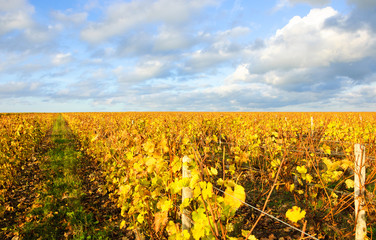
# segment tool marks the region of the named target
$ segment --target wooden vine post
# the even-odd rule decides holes
[[[191,211],[185,208],[183,209],[182,218],[182,230],[187,230],[191,229],[192,225],[191,218]],[[184,156],[182,162],[183,162],[182,167],[182,177],[185,178],[191,178],[191,172],[188,168],[188,163],[192,161],[191,160],[188,156]],[[189,187],[183,187],[182,190],[182,201],[183,203],[185,199],[194,197],[193,196],[192,189]]]
[[[355,160],[354,183],[354,188],[355,210],[356,227],[355,240],[364,240],[367,233],[366,218],[366,213],[364,209],[365,202],[364,198],[365,180],[366,175],[365,162],[365,149],[364,145],[358,144],[354,145]]]

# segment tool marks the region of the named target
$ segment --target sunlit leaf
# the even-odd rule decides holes
[[[126,223],[125,219],[124,221],[123,219],[120,224],[120,229],[124,228],[124,227]]]
[[[354,188],[354,180],[350,179],[348,179],[345,181],[346,187],[347,188],[349,189]]]
[[[307,172],[307,168],[304,166],[297,166],[296,169],[300,174],[306,174]]]
[[[235,185],[235,187],[233,191],[231,187],[226,188],[225,193],[224,203],[227,205],[228,205],[235,209],[235,210],[239,208],[245,200],[245,192],[243,187],[239,185]]]
[[[294,206],[286,212],[286,216],[289,220],[293,222],[297,222],[305,217],[306,213],[303,209],[302,211],[301,208],[296,206]]]

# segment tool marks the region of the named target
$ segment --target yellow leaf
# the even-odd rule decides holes
[[[272,168],[277,168],[281,163],[280,159],[276,159],[272,161],[271,164]]]
[[[152,173],[154,170],[156,166],[156,159],[152,157],[148,157],[145,163],[146,166],[148,166],[147,171],[148,173]]]
[[[137,221],[142,224],[144,220],[144,215],[143,214],[139,214],[137,217]]]
[[[193,189],[193,187],[194,189],[196,185],[200,180],[199,175],[195,174],[195,176],[194,174],[190,181],[189,187]]]
[[[354,166],[354,162],[352,161],[350,161],[346,159],[342,161],[341,162],[341,167],[344,169],[348,169],[346,168],[352,167]]]
[[[329,155],[331,154],[331,150],[329,146],[324,145],[323,148],[324,152]]]
[[[331,196],[332,198],[337,199],[338,197],[338,195],[333,192],[332,191]]]
[[[143,147],[146,152],[149,153],[149,154],[154,152],[155,145],[154,144],[151,140],[148,140],[147,142],[143,144]]]
[[[313,179],[313,178],[310,174],[306,174],[306,181],[309,183],[311,183]]]
[[[187,240],[191,239],[191,237],[189,232],[186,228],[185,230],[183,230],[182,234],[183,240]]]
[[[178,228],[174,222],[173,221],[169,221],[168,226],[167,224],[166,230],[170,236],[171,235],[176,234],[178,232]]]
[[[119,195],[127,195],[130,190],[131,190],[131,186],[129,185],[121,185],[119,188]]]
[[[168,143],[164,135],[163,135],[161,140],[159,144],[163,152],[165,153],[169,151],[169,149],[167,145],[168,145]]]
[[[258,240],[254,235],[250,235],[248,236],[249,232],[249,231],[242,230],[242,235],[243,237],[247,237],[247,236],[249,237],[246,239],[251,240]]]
[[[218,173],[217,169],[210,167],[210,174],[213,175],[217,175]]]
[[[168,220],[168,212],[157,212],[154,216],[154,229],[157,233],[164,227]]]
[[[305,166],[297,166],[296,169],[300,174],[306,174],[307,172],[307,170]]]
[[[91,142],[94,142],[96,140],[98,140],[96,139],[100,136],[99,135],[98,133],[97,135],[91,138]]]
[[[180,206],[181,209],[187,208],[189,205],[191,201],[191,198],[185,198],[182,202]]]
[[[223,185],[224,183],[224,182],[222,178],[219,178],[217,181],[218,186],[219,185]]]
[[[354,188],[354,181],[352,179],[348,179],[345,181],[346,187],[346,188],[351,189],[349,188]]]
[[[140,164],[141,163],[135,162],[133,165],[133,169],[140,172],[144,170],[143,169]]]
[[[125,220],[121,220],[123,221],[120,223],[120,229],[124,228],[125,224],[126,224]]]
[[[331,169],[333,164],[331,160],[325,157],[323,158],[322,159],[322,160],[329,170],[330,169]]]
[[[133,153],[131,152],[127,152],[126,155],[127,159],[132,159],[133,157]]]
[[[183,145],[187,145],[189,142],[189,138],[185,137],[185,139],[184,137],[182,141]]]
[[[233,188],[227,187],[227,188],[225,192],[226,193],[224,201],[226,205],[229,205],[236,210],[237,209],[241,206],[242,202],[241,201],[245,202],[245,192],[243,187],[239,185],[236,184],[234,190],[231,189]]]
[[[296,223],[297,222],[305,217],[306,213],[303,209],[302,211],[301,208],[296,206],[294,206],[286,212],[286,217],[291,221]]]
[[[164,211],[168,211],[172,206],[173,202],[172,204],[172,200],[168,200],[164,201],[164,202],[161,207],[161,209],[164,213]]]
[[[155,165],[156,161],[156,159],[152,157],[148,157],[146,160],[145,165],[146,163],[146,167],[147,166]]]
[[[173,204],[172,200],[170,200],[166,197],[164,197],[164,198],[160,200],[157,204],[157,208],[160,209],[161,209],[162,212],[167,212],[173,205]]]
[[[205,200],[211,197],[212,197],[213,193],[213,190],[212,185],[210,182],[208,183],[203,186],[202,187],[202,195]],[[205,183],[204,181],[203,183]]]

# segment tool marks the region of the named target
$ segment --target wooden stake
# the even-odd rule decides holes
[[[191,218],[191,214],[190,210],[187,209],[183,209],[182,220],[182,230],[187,230],[191,229],[192,225]],[[187,164],[192,161],[191,160],[188,156],[184,156],[183,159],[182,172],[183,178],[191,178],[191,171],[189,170]],[[193,193],[191,188],[189,187],[183,187],[182,190],[182,201],[183,203],[186,198],[191,198],[193,197]]]
[[[364,193],[366,172],[365,165],[365,147],[360,144],[354,144],[355,161],[354,182],[354,187],[355,209],[356,229],[355,240],[364,240],[367,232],[366,219],[366,213],[364,209]]]

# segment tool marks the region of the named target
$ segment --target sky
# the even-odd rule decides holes
[[[376,0],[140,0],[66,0],[62,1],[40,0],[0,0],[0,112],[72,112],[135,111],[376,111]]]

